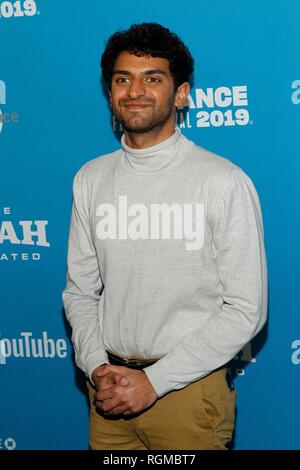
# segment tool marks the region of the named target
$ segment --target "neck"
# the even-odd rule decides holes
[[[132,132],[126,131],[124,132],[125,138],[125,143],[130,147],[136,149],[141,149],[149,147],[156,145],[172,136],[175,131],[175,122],[171,122],[161,128],[155,128],[149,131],[141,133],[137,132]]]

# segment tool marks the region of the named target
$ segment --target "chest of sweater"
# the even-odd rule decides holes
[[[101,182],[94,182],[91,188],[90,221],[92,237],[97,254],[102,275],[113,267],[125,272],[140,275],[146,271],[150,272],[157,271],[159,266],[167,267],[170,272],[180,267],[184,270],[190,271],[192,267],[201,269],[211,263],[213,257],[208,214],[209,208],[207,181],[198,177],[187,176],[184,172],[176,171],[157,174],[132,176],[117,169]]]

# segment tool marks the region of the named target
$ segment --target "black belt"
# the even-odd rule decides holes
[[[110,364],[115,365],[128,367],[129,368],[141,370],[148,366],[149,366],[157,362],[160,359],[146,359],[130,357],[128,358],[123,358],[115,354],[111,353],[107,351],[107,353]]]

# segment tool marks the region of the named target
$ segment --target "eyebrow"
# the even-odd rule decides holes
[[[164,71],[160,69],[149,69],[151,70],[146,70],[142,72],[142,74],[147,75],[157,74],[161,74],[167,77],[167,73]],[[113,70],[112,74],[115,75],[115,74],[128,75],[132,75],[132,73],[126,70],[122,70],[116,69],[117,70]]]

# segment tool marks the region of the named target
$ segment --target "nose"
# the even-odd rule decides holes
[[[135,78],[133,78],[128,89],[128,96],[132,99],[136,99],[144,95],[145,93],[145,88],[142,79],[141,79],[137,77]]]

